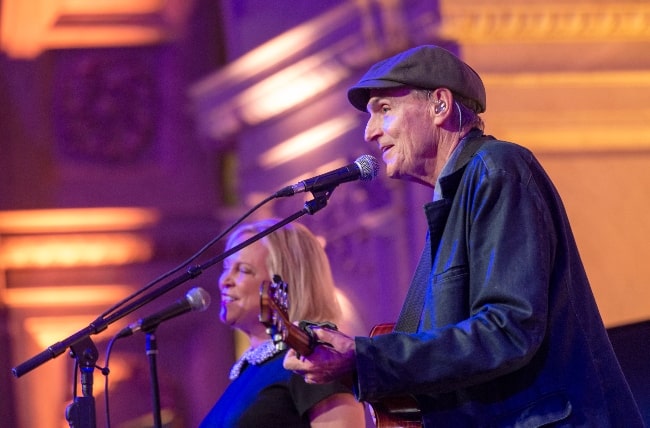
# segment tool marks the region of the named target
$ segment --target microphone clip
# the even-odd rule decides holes
[[[331,195],[336,185],[331,188],[333,189],[326,190],[312,191],[312,195],[314,196],[314,199],[307,201],[304,205],[304,209],[308,214],[312,215],[314,214],[326,206]]]

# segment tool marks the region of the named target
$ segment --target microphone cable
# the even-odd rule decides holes
[[[108,376],[110,372],[109,367],[109,361],[112,348],[119,336],[115,335],[110,340],[107,345],[105,357],[105,368],[101,370],[105,377],[104,384],[104,400],[105,408],[106,428],[110,428],[111,426],[110,418],[109,401],[109,376]]]
[[[163,280],[176,273],[187,266],[207,251],[211,247],[234,229],[238,225],[251,215],[251,214],[276,197],[276,195],[270,195],[250,209],[235,222],[217,236],[212,239],[200,249],[186,260],[174,268],[154,279],[137,291],[118,302],[102,313],[99,317],[102,319],[116,311],[127,303],[150,289]]]

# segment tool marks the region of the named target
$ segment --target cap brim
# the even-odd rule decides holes
[[[380,88],[388,88],[404,86],[406,85],[403,83],[390,80],[375,79],[373,80],[368,80],[361,82],[348,90],[348,100],[355,108],[363,112],[367,112],[367,105],[370,98],[370,90]]]

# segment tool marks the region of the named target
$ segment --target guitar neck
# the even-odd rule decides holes
[[[310,355],[313,351],[311,344],[310,337],[302,330],[293,324],[289,323],[286,328],[286,333],[283,334],[283,340],[287,345],[289,347],[295,350],[299,354],[305,356]]]

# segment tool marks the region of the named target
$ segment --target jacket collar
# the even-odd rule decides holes
[[[468,141],[464,144],[458,157],[457,157],[451,173],[439,179],[443,199],[449,199],[453,198],[455,194],[465,169],[470,160],[478,151],[483,144],[488,140],[494,140],[495,138],[488,135],[484,135],[479,129],[472,129],[467,136]]]

